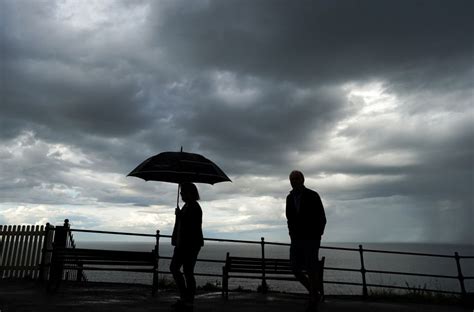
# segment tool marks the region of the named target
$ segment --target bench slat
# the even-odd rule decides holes
[[[148,273],[152,273],[156,271],[152,268],[147,269],[143,268],[142,269],[138,268],[127,268],[107,267],[88,267],[86,266],[80,269],[87,271],[119,271],[129,272]],[[79,268],[72,266],[65,266],[64,269],[70,269],[74,270]]]
[[[126,266],[153,266],[153,262],[143,261],[129,261],[107,260],[81,260],[75,261],[69,260],[71,261],[61,261],[66,265],[81,265],[79,264],[88,265],[101,265],[105,266],[105,265]]]
[[[58,256],[63,256],[88,257],[99,258],[103,257],[108,258],[129,258],[131,259],[150,258],[153,256],[153,252],[143,252],[108,250],[81,249],[59,249],[55,251]]]

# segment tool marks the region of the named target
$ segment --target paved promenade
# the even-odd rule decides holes
[[[0,312],[88,312],[122,312],[174,311],[169,307],[177,298],[175,292],[169,291],[158,293],[155,297],[151,296],[151,288],[140,285],[93,283],[82,285],[65,283],[61,289],[54,295],[47,294],[41,284],[34,282],[18,282],[0,281]],[[227,301],[221,298],[220,292],[198,293],[195,306],[194,312],[235,312],[239,311],[252,312],[295,312],[304,311],[305,299],[302,295],[272,293],[265,295],[257,293],[230,293]],[[472,310],[456,306],[403,303],[377,302],[349,299],[334,298],[328,297],[325,303],[321,304],[320,311],[381,312],[450,312],[467,311],[472,312]]]

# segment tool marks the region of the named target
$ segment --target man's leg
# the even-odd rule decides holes
[[[297,241],[293,242],[293,240],[290,247],[290,261],[293,273],[298,281],[310,292],[310,281],[307,275],[303,272],[304,254],[304,250],[302,250],[302,246],[301,242]]]
[[[305,274],[301,271],[293,270],[293,273],[298,281],[311,293],[311,285],[310,278]]]
[[[315,303],[319,302],[320,297],[319,294],[319,280],[318,275],[319,275],[317,271],[313,271],[315,272],[311,272],[308,274],[309,278],[310,290],[309,289],[310,297],[310,301]]]
[[[310,287],[309,296],[310,294],[310,304],[309,311],[317,311],[319,300],[320,302],[319,287],[319,254],[320,242],[317,241],[312,244],[308,246],[307,252],[308,268],[308,272]]]

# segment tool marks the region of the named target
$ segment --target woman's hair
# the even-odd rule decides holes
[[[183,183],[179,186],[181,186],[181,191],[186,193],[188,196],[189,200],[196,200],[194,201],[200,200],[200,196],[197,187],[192,183]]]

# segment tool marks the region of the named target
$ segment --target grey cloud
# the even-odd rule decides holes
[[[270,84],[264,81],[255,80],[253,87],[258,90],[259,95],[250,105],[240,104],[234,104],[224,99],[216,97],[216,86],[208,85],[200,86],[199,93],[190,92],[187,96],[193,100],[186,111],[177,111],[174,117],[175,123],[183,125],[183,129],[187,136],[196,140],[190,144],[196,144],[199,149],[205,152],[210,151],[218,156],[216,160],[225,164],[231,174],[244,174],[250,170],[255,172],[254,166],[259,166],[258,170],[270,174],[274,165],[281,165],[288,161],[288,155],[297,150],[319,149],[325,136],[332,126],[333,122],[352,112],[346,107],[346,100],[340,90],[328,88],[315,87],[308,90],[301,89],[296,86],[283,83],[279,84]]]
[[[312,1],[308,2],[262,1],[256,3],[248,1],[209,1],[193,5],[181,2],[175,2],[162,11],[160,3],[155,3],[157,13],[162,12],[156,20],[156,42],[167,51],[175,61],[199,68],[218,68],[240,73],[254,75],[276,80],[294,80],[300,83],[338,81],[390,75],[401,80],[408,78],[404,73],[417,73],[419,79],[411,82],[421,85],[447,74],[446,69],[451,73],[464,72],[466,64],[471,64],[473,42],[470,34],[473,24],[470,14],[473,4],[468,1],[458,1],[449,5],[442,1],[363,1]],[[452,62],[453,57],[460,61]]]

